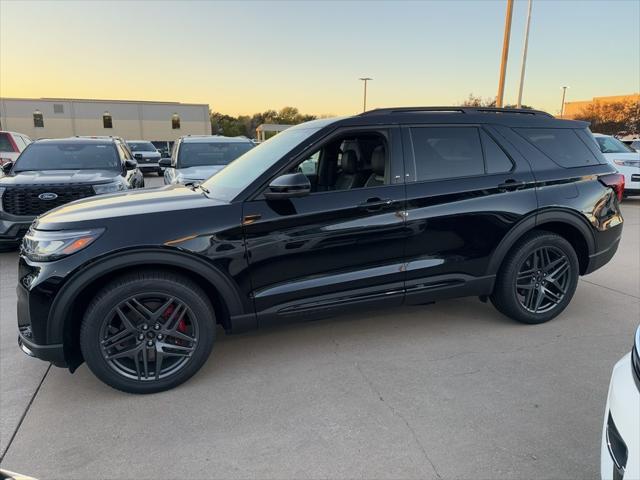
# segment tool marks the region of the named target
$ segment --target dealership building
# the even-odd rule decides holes
[[[173,141],[183,135],[198,135],[211,134],[211,128],[208,105],[173,102],[49,98],[34,99],[0,97],[0,130],[9,130],[25,134],[34,139],[41,138],[56,138],[74,136],[89,136],[106,135],[119,136],[127,140],[141,139],[160,143]]]

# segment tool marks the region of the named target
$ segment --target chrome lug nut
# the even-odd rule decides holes
[[[146,331],[149,328],[147,324],[143,324],[141,328]]]
[[[153,340],[152,342],[151,340],[147,342],[147,346],[152,347],[154,343],[153,344]]]
[[[139,334],[138,336],[138,340],[143,340],[144,338],[144,334]]]
[[[163,336],[162,334],[158,334],[157,337],[158,340],[160,340],[164,337]]]
[[[160,324],[155,324],[154,327],[155,330],[159,330],[161,328]]]

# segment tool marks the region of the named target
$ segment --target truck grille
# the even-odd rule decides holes
[[[2,196],[3,211],[13,215],[28,216],[36,216],[46,212],[54,208],[78,199],[89,197],[95,194],[91,185],[66,185],[57,184],[53,185],[45,185],[18,187],[7,187]],[[38,196],[49,193],[57,196],[52,199],[43,199]]]

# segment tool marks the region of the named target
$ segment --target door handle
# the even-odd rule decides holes
[[[358,205],[359,207],[368,211],[374,211],[382,209],[384,207],[389,206],[393,204],[393,199],[383,199],[376,197],[370,198]]]
[[[518,181],[514,179],[508,179],[503,183],[502,183],[497,186],[498,190],[498,191],[503,192],[517,190],[523,188],[525,184],[526,183],[522,181]]]

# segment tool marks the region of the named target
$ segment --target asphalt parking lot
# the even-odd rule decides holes
[[[568,310],[548,324],[528,326],[515,323],[473,297],[431,305],[375,311],[231,336],[219,335],[213,354],[200,373],[176,390],[150,396],[126,395],[101,384],[83,365],[74,375],[25,356],[16,345],[15,306],[16,253],[0,253],[0,390],[2,467],[42,478],[405,478],[479,479],[510,478],[586,479],[599,477],[600,434],[610,372],[614,363],[632,347],[633,333],[640,320],[640,199],[624,201],[625,228],[620,249],[610,264],[582,280]],[[147,187],[161,183],[160,177],[146,176]]]

